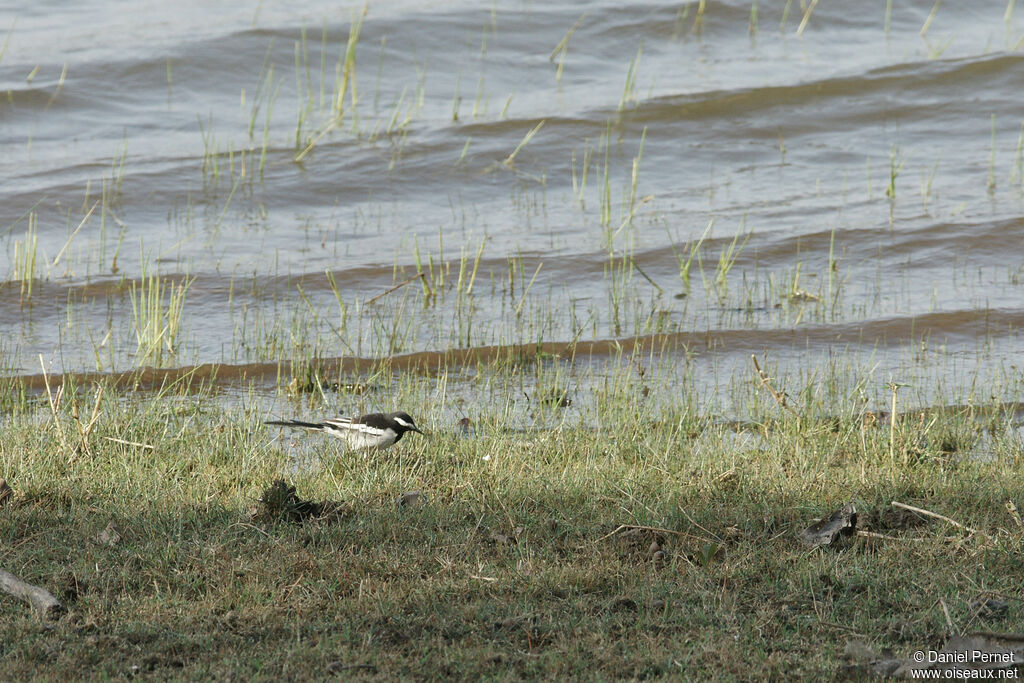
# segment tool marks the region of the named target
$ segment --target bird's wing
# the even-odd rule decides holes
[[[370,437],[378,437],[383,436],[387,428],[386,424],[367,423],[347,418],[326,419],[322,424],[322,428],[327,432],[331,434],[342,438],[353,435],[364,435]]]

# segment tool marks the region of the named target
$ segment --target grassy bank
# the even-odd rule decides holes
[[[69,610],[49,623],[9,596],[0,596],[0,678],[120,677],[250,679],[323,677],[331,672],[351,678],[522,677],[717,677],[747,679],[832,676],[841,669],[849,640],[901,654],[941,646],[950,630],[1020,631],[1023,530],[1005,505],[1022,506],[1018,440],[998,415],[970,418],[950,413],[901,421],[897,432],[852,410],[848,419],[810,421],[786,413],[741,432],[682,409],[634,420],[612,400],[594,409],[606,429],[507,430],[486,415],[473,417],[482,426],[468,438],[433,420],[427,401],[411,395],[404,405],[433,435],[408,437],[392,450],[365,459],[315,435],[285,436],[258,423],[265,416],[247,399],[229,403],[212,396],[138,396],[107,390],[84,444],[71,409],[87,424],[96,394],[68,395],[58,412],[63,443],[48,404],[22,405],[0,425],[0,469],[15,493],[0,510],[1,567],[56,594]],[[799,530],[852,500],[861,512],[859,527],[883,537],[854,536],[831,547],[808,549],[796,538]],[[293,521],[258,502],[267,486],[284,477],[303,498],[341,504],[327,517]],[[976,531],[893,509],[894,500],[942,513]],[[971,602],[994,596],[1009,608],[979,615]],[[403,492],[422,492],[412,504],[397,504]]]

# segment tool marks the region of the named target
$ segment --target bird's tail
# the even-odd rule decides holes
[[[284,421],[264,421],[264,425],[273,425],[320,430],[324,426],[320,423],[315,423],[296,420],[286,420]]]

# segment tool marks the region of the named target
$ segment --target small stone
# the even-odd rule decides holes
[[[426,496],[422,494],[418,489],[413,491],[405,492],[396,500],[399,507],[420,508],[424,506],[426,502]]]
[[[490,540],[500,545],[516,545],[518,541],[514,537],[497,532],[491,532],[490,537],[489,535]]]

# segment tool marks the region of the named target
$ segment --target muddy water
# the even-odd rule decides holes
[[[884,399],[888,380],[913,384],[916,403],[1018,399],[1024,299],[1024,180],[1021,157],[1024,19],[1004,2],[950,3],[890,3],[820,3],[808,14],[801,2],[675,4],[381,3],[367,9],[311,1],[300,11],[258,3],[217,7],[204,3],[93,4],[82,10],[44,3],[0,14],[6,41],[0,66],[0,352],[8,376],[52,372],[122,372],[141,366],[231,365],[221,376],[277,377],[278,364],[318,356],[344,368],[388,355],[456,363],[476,350],[544,344],[556,356],[587,343],[587,357],[617,355],[625,344],[680,354],[679,372],[709,395],[737,373],[750,380],[749,355],[761,354],[776,375],[797,385],[840,363]],[[142,276],[155,274],[169,282],[160,299],[165,310],[175,286],[184,291],[178,333],[146,353],[139,345]],[[385,294],[422,270],[425,276]],[[157,330],[172,322],[159,312]]]

